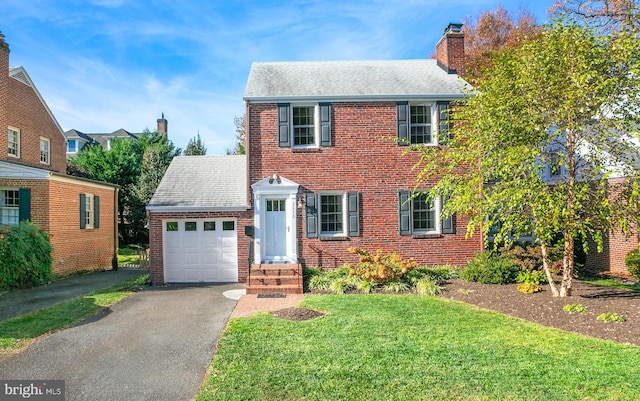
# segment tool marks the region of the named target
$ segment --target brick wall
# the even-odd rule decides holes
[[[53,273],[61,275],[67,275],[78,271],[110,269],[114,248],[114,189],[105,186],[85,184],[78,180],[62,178],[62,182],[54,180],[32,180],[0,179],[0,187],[7,188],[31,188],[31,221],[39,226],[41,230],[49,233],[51,243],[53,247]],[[96,229],[90,229],[80,230],[79,225],[79,199],[80,193],[90,193],[100,197],[100,227]]]
[[[9,124],[9,119],[8,108],[5,106],[8,102],[8,83],[9,79],[8,75],[9,67],[9,47],[4,40],[2,36],[0,36],[0,130],[0,160],[3,160],[7,158],[7,153],[8,145],[7,128]]]
[[[153,285],[157,285],[164,284],[163,251],[163,230],[162,223],[163,219],[179,220],[186,219],[222,219],[226,218],[237,219],[236,229],[237,227],[238,267],[238,274],[239,282],[245,282],[248,274],[249,245],[253,239],[245,235],[245,231],[244,227],[253,225],[253,211],[247,211],[245,212],[149,212],[148,222],[149,226],[149,239],[150,253],[149,257],[150,267],[150,278]]]
[[[7,125],[3,127],[5,145],[0,150],[4,159],[13,160],[40,168],[44,168],[62,173],[66,173],[66,147],[65,138],[39,98],[33,88],[13,78],[8,78],[8,98],[6,102],[1,103],[7,110],[8,116]],[[6,134],[7,126],[14,127],[20,129],[20,158],[7,157]],[[50,142],[50,165],[40,163],[40,137],[48,138]]]
[[[449,31],[442,37],[436,45],[435,57],[439,64],[449,72],[457,73],[459,74],[463,72],[465,64],[464,39],[464,34],[460,32]]]
[[[249,109],[249,172],[251,184],[276,173],[301,185],[301,192],[313,192],[335,190],[361,192],[361,236],[346,238],[340,241],[330,241],[306,238],[304,208],[298,210],[298,246],[300,261],[307,265],[317,265],[325,267],[336,267],[347,261],[355,261],[355,257],[345,251],[349,247],[356,246],[371,250],[397,251],[405,257],[413,257],[424,265],[463,264],[482,248],[479,233],[469,240],[465,240],[467,217],[455,216],[456,233],[442,235],[432,238],[419,239],[399,235],[398,190],[412,190],[417,172],[411,169],[418,160],[418,154],[401,155],[406,148],[389,139],[396,136],[396,102],[363,102],[359,103],[332,103],[332,146],[306,150],[277,147],[277,108],[275,104],[250,104]]]

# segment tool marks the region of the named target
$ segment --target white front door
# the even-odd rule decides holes
[[[286,199],[265,199],[265,258],[273,260],[281,259],[285,258],[287,254],[286,249],[287,235],[286,212]]]

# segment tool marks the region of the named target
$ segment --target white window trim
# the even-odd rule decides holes
[[[435,218],[435,230],[414,229],[414,202],[416,202],[416,198],[411,198],[411,224],[412,234],[420,235],[429,234],[442,234],[441,205],[441,197],[437,196],[434,200]]]
[[[348,205],[347,192],[343,191],[322,191],[318,193],[317,199],[318,207],[318,233],[320,237],[344,237],[348,236]],[[338,195],[342,197],[342,232],[322,232],[322,196],[326,195]]]
[[[85,194],[85,229],[94,229],[94,214],[95,210],[94,205],[94,194]]]
[[[439,143],[438,138],[439,118],[437,108],[437,102],[429,101],[409,101],[408,104],[408,139],[411,146],[438,146]],[[420,105],[425,105],[430,107],[431,120],[430,125],[431,138],[431,142],[427,143],[417,143],[415,144],[411,143],[412,134],[411,133],[411,106],[417,106]]]
[[[46,165],[50,165],[51,163],[51,143],[49,138],[44,137],[40,137],[39,145],[40,147],[40,163]],[[46,161],[42,160],[43,151],[42,146],[43,142],[46,143]]]
[[[9,126],[8,129],[7,134],[9,130],[16,132],[16,155],[9,153],[8,148],[7,149],[7,153],[9,157],[20,158],[21,138],[21,134],[20,129],[13,127]],[[7,140],[8,140],[8,136],[7,135]]]
[[[314,148],[320,148],[320,109],[318,103],[299,103],[297,104],[290,104],[290,115],[289,117],[291,122],[290,125],[290,138],[291,148],[295,149]],[[295,145],[294,131],[293,116],[293,112],[294,108],[298,108],[300,107],[314,107],[313,117],[314,119],[314,144],[308,145]]]
[[[7,188],[2,187],[4,188],[0,188],[0,224],[9,225],[14,225],[19,223],[19,217],[20,219],[19,212],[19,192],[18,195],[18,205],[17,207],[11,206],[5,206],[3,203],[4,194],[2,194],[6,191],[13,191],[17,192],[20,190],[17,188],[13,188],[5,187]],[[18,221],[16,222],[4,222],[2,218],[2,214],[5,209],[12,210],[17,210],[18,212]]]
[[[68,139],[67,144],[67,152],[65,153],[71,153],[73,154],[78,152],[78,148],[79,142],[77,139]],[[75,144],[75,150],[71,151],[69,149],[69,145],[72,140]]]

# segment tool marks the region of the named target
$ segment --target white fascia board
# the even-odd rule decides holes
[[[305,102],[379,102],[398,101],[423,100],[440,101],[463,100],[469,97],[468,95],[459,93],[453,94],[430,94],[420,95],[416,94],[410,95],[369,95],[347,96],[296,96],[252,97],[243,97],[243,100],[254,104],[286,102],[286,103]]]
[[[150,205],[146,206],[146,210],[150,212],[245,212],[251,209],[251,207],[247,205],[243,206],[215,207],[187,206],[156,206]]]

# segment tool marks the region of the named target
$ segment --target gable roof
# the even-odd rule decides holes
[[[438,66],[436,59],[417,59],[413,60],[328,61],[302,62],[257,62],[252,65],[244,95],[244,100],[253,101],[328,100],[402,100],[429,97],[433,99],[453,100],[464,98],[465,87],[471,87],[455,74],[449,74]]]
[[[184,156],[174,157],[148,205],[146,210],[157,211],[245,211],[249,209],[247,201],[246,155],[226,155],[224,156]]]
[[[9,76],[25,85],[29,86],[33,90],[45,109],[57,128],[62,137],[66,140],[66,137],[59,123],[53,114],[42,96],[34,84],[30,77],[26,71],[23,67],[13,67],[9,69]]]

